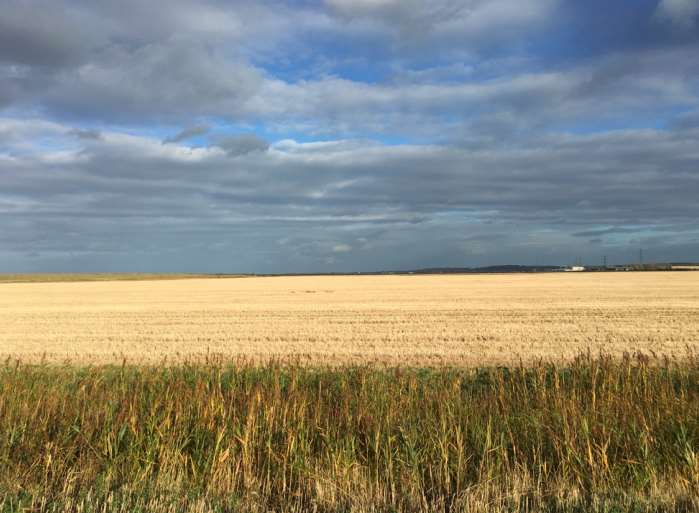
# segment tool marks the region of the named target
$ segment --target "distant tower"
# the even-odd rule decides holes
[[[639,263],[642,267],[643,265],[643,250],[641,247],[639,250]]]
[[[603,257],[603,266],[606,270],[607,266],[607,257],[605,254]]]

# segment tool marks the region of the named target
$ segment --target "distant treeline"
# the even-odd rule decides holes
[[[540,266],[518,265],[495,265],[491,266],[470,268],[454,268],[450,267],[442,268],[430,268],[420,269],[410,272],[417,274],[436,274],[459,273],[516,273],[539,272],[548,272],[562,270],[561,266],[546,265]]]

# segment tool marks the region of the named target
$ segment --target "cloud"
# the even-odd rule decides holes
[[[197,125],[188,127],[181,130],[181,131],[170,137],[163,139],[163,144],[170,143],[178,143],[197,136],[203,135],[209,132],[210,127],[206,125]]]
[[[63,267],[166,265],[181,269],[204,262],[209,270],[313,270],[333,258],[328,270],[353,265],[366,269],[486,264],[516,257],[566,260],[568,253],[610,253],[641,241],[667,247],[667,255],[688,254],[698,247],[696,151],[699,73],[696,1],[590,2],[490,0],[327,0],[320,2],[195,0],[99,2],[83,0],[8,0],[0,20],[0,264],[50,269]],[[189,145],[189,138],[205,136],[208,145]],[[341,258],[346,245],[352,258]]]
[[[656,12],[659,18],[669,21],[682,30],[690,30],[696,26],[699,19],[699,1],[695,0],[661,0],[658,5]]]
[[[233,161],[219,148],[189,148],[174,144],[162,145],[159,139],[109,132],[83,148],[72,146],[69,129],[46,122],[5,122],[0,127],[19,127],[39,142],[28,148],[21,136],[4,148],[13,158],[0,158],[0,207],[5,227],[0,238],[7,262],[9,247],[14,255],[32,252],[56,262],[78,253],[99,262],[118,261],[135,269],[148,253],[160,255],[180,254],[167,265],[206,262],[207,270],[308,271],[323,263],[329,253],[358,255],[353,264],[371,269],[440,263],[469,265],[506,260],[508,255],[549,257],[554,264],[571,252],[586,254],[596,250],[579,238],[596,236],[611,256],[631,244],[630,238],[665,236],[664,246],[679,247],[696,233],[698,187],[695,139],[684,131],[625,130],[583,136],[559,135],[530,139],[526,146],[496,144],[476,150],[442,145],[388,145],[330,141],[322,143],[277,142],[264,151],[237,150]],[[353,240],[360,241],[361,251],[354,251]],[[122,235],[117,239],[108,236],[115,229]],[[280,252],[278,240],[288,241]],[[337,259],[333,266],[350,265]]]
[[[104,56],[100,62],[87,64],[60,76],[51,91],[45,94],[45,105],[51,111],[73,116],[77,115],[98,120],[174,120],[186,116],[209,115],[217,112],[234,116],[242,103],[255,92],[261,80],[257,72],[245,64],[226,59],[219,55],[206,51],[195,44],[181,41],[172,41],[167,44],[154,44],[132,51],[117,49]]]
[[[698,109],[687,112],[684,112],[679,115],[670,122],[671,127],[682,130],[686,130],[695,129],[699,128],[699,109]]]
[[[3,14],[0,18],[0,63],[4,62],[13,64],[54,68],[78,63],[85,55],[86,51],[85,47],[89,45],[92,35],[83,22],[82,16],[72,7],[65,5],[61,6],[58,2],[22,2],[10,0],[3,5]]]
[[[551,0],[531,0],[523,10],[520,4],[511,0],[438,0],[427,2],[416,0],[325,0],[332,12],[346,20],[360,20],[370,24],[380,24],[375,30],[382,28],[395,38],[399,38],[403,44],[411,41],[423,41],[427,38],[460,38],[477,42],[479,38],[490,40],[504,36],[511,37],[513,31],[538,25],[552,13],[555,2]]]
[[[610,228],[606,228],[582,231],[574,233],[573,232],[573,236],[578,237],[598,237],[607,235],[620,234],[629,234],[641,232],[644,230],[644,227],[627,228],[613,227]]]
[[[257,152],[266,151],[269,146],[268,142],[253,134],[244,134],[242,135],[226,137],[219,140],[216,144],[216,146],[224,150],[229,157],[236,157],[253,152]]]
[[[105,2],[75,2],[35,0],[20,1],[10,0],[0,19],[0,107],[17,105],[47,112],[56,117],[107,122],[121,121],[132,122],[154,121],[181,122],[194,114],[236,116],[246,97],[255,92],[261,80],[260,72],[248,62],[241,45],[251,18],[255,19],[254,36],[273,40],[268,13],[251,2],[241,2],[233,8],[222,6],[217,2],[196,3],[188,0],[174,0],[165,7],[157,2],[145,3],[127,0],[117,7]],[[159,19],[156,27],[150,22]]]
[[[344,253],[351,252],[352,250],[352,246],[342,243],[343,244],[338,244],[334,245],[332,249],[333,253]]]
[[[72,129],[68,131],[69,135],[76,137],[79,139],[94,140],[101,139],[102,135],[98,130],[87,129]]]
[[[367,133],[386,133],[433,137],[437,134],[465,128],[492,132],[494,120],[506,132],[513,124],[542,127],[564,123],[579,123],[589,119],[613,122],[629,112],[647,112],[655,114],[658,110],[694,106],[698,101],[694,86],[699,73],[699,67],[691,57],[696,49],[690,47],[660,50],[638,54],[618,54],[563,70],[543,72],[528,72],[485,80],[445,82],[375,84],[333,77],[291,84],[281,81],[266,80],[258,94],[251,99],[248,109],[271,123],[304,128],[318,134],[346,134],[355,136]]]
[[[544,39],[529,44],[554,48],[561,43],[551,28],[566,11],[560,1],[542,0],[529,1],[526,8],[511,0],[439,0],[435,2],[380,0],[331,0],[315,6],[241,1],[233,8],[222,3],[175,0],[165,11],[155,3],[128,2],[128,9],[102,3],[29,1],[11,3],[3,20],[8,26],[8,44],[0,44],[7,65],[0,64],[0,107],[19,109],[77,123],[163,124],[172,129],[202,118],[247,127],[263,124],[274,131],[338,137],[386,134],[423,138],[456,131],[483,132],[488,137],[534,127],[538,129],[606,115],[611,121],[631,111],[673,110],[696,102],[696,82],[699,75],[694,40],[686,38],[669,47],[659,43],[662,33],[650,23],[653,10],[614,8],[606,15],[613,20],[633,18],[633,31],[621,45],[611,33],[592,38],[595,8],[576,7],[573,13],[580,24],[578,47],[606,43],[597,60],[569,54],[563,63],[549,52],[527,56],[515,42],[521,31]],[[657,11],[687,20],[695,2],[663,0]],[[146,22],[156,17],[162,21],[155,29]],[[508,37],[507,45],[493,42]],[[525,127],[506,126],[512,121]],[[650,41],[645,46],[631,41]]]

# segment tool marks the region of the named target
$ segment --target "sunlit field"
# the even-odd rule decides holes
[[[163,363],[216,355],[257,361],[299,359],[306,363],[355,364],[486,366],[545,360],[566,360],[586,350],[619,356],[630,350],[682,356],[699,341],[699,273],[567,273],[519,275],[353,276],[287,277],[48,283],[9,283],[0,285],[0,355],[27,362],[120,363]]]

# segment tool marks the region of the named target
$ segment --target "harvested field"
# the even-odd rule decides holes
[[[492,275],[264,277],[241,279],[208,279],[58,283],[8,283],[0,285],[0,355],[30,362],[45,359],[52,362],[95,363],[119,362],[124,358],[134,363],[172,362],[212,355],[259,360],[298,358],[308,363],[357,363],[489,366],[539,359],[565,360],[587,350],[615,355],[634,350],[682,356],[699,343],[699,273],[647,273],[591,273]]]
[[[199,278],[218,278],[239,277],[239,275],[216,275],[194,274],[132,273],[36,273],[24,274],[0,273],[0,284],[5,283],[33,283],[66,282],[105,281],[128,281],[188,279]]]

